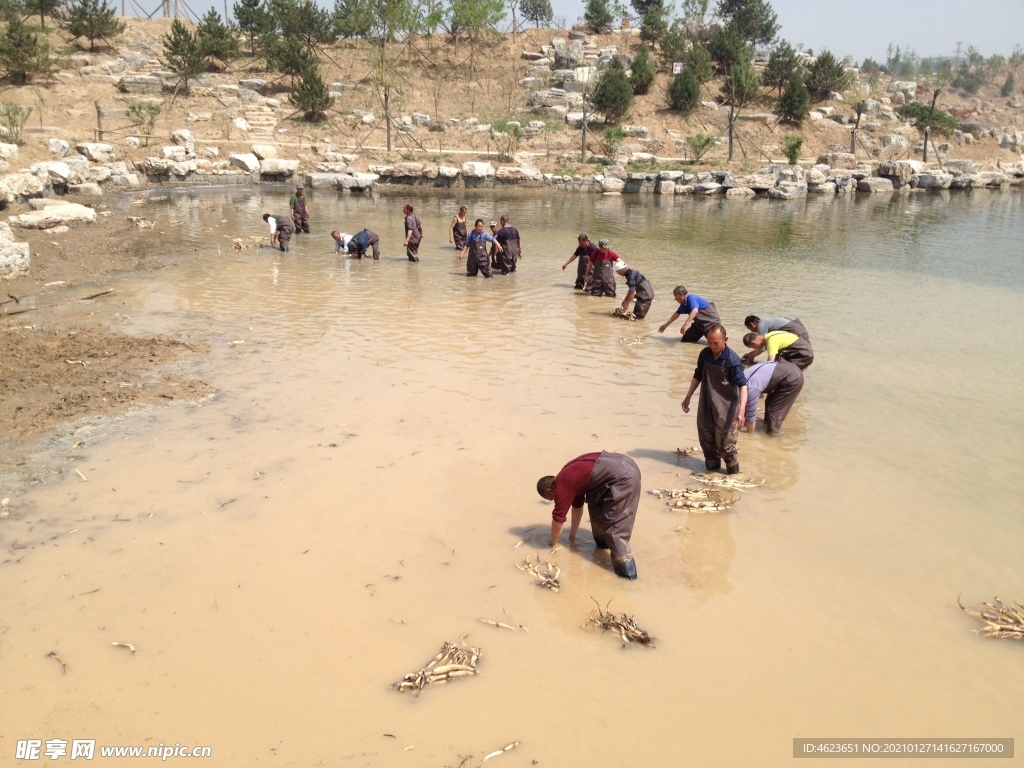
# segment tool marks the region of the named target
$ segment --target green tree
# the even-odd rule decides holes
[[[218,59],[225,67],[238,52],[238,41],[233,31],[221,21],[221,17],[214,9],[210,9],[197,26],[195,34],[198,39],[204,55],[212,59]]]
[[[668,30],[668,19],[669,13],[663,0],[631,0],[631,4],[641,18],[640,29],[641,40],[652,45],[662,39]]]
[[[718,30],[711,34],[707,47],[712,59],[721,73],[728,74],[739,60],[748,54],[748,44],[735,24],[730,21],[725,24]]]
[[[586,0],[584,16],[588,29],[595,34],[601,34],[611,29],[613,18],[610,6],[609,0]]]
[[[780,27],[777,21],[777,17],[770,4],[767,0],[720,0],[716,13],[723,20],[734,25],[743,40],[764,45],[770,44],[774,39]]]
[[[308,47],[315,47],[333,40],[334,27],[331,14],[312,0],[269,0],[272,16],[282,37],[299,39]]]
[[[207,70],[210,62],[209,57],[205,55],[202,44],[197,35],[190,31],[179,19],[175,19],[168,34],[164,36],[162,41],[164,56],[164,61],[169,70],[179,77],[179,84],[182,80],[185,85],[185,94],[187,98],[190,94],[189,81]]]
[[[372,28],[374,19],[371,0],[335,0],[332,18],[335,34],[344,38],[364,37],[368,36]]]
[[[946,136],[950,135],[959,128],[959,121],[953,116],[938,108],[932,109],[929,104],[918,102],[909,102],[896,108],[902,119],[908,120],[913,119],[916,127],[923,132],[926,128]]]
[[[546,27],[553,21],[553,10],[550,0],[521,0],[521,6],[524,18],[528,21],[532,21],[537,29],[543,23]]]
[[[648,49],[645,45],[640,45],[635,54],[631,68],[630,82],[634,96],[647,94],[655,78],[655,66]]]
[[[323,122],[326,118],[326,111],[333,104],[334,98],[330,94],[321,74],[319,61],[301,74],[289,93],[289,102],[297,109],[304,113],[304,119],[308,122]]]
[[[1013,72],[1009,72],[1000,90],[1001,96],[1005,98],[1011,96],[1015,89],[1015,76]]]
[[[744,56],[734,65],[731,71],[721,86],[721,93],[726,100],[738,108],[757,98],[761,92],[761,81],[754,67],[752,60],[749,56]]]
[[[19,13],[8,15],[5,31],[0,36],[0,70],[8,81],[15,85],[23,85],[31,80],[48,78],[55,71],[55,65],[51,56],[48,42],[44,35],[36,34],[27,26]]]
[[[604,114],[606,123],[613,125],[619,124],[628,113],[632,103],[632,89],[622,64],[618,57],[614,57],[602,73],[591,99],[593,106]]]
[[[802,79],[798,73],[793,73],[782,91],[777,106],[777,110],[782,119],[795,123],[799,123],[808,115],[810,100],[810,94]]]
[[[682,0],[681,5],[681,13],[683,19],[691,19],[699,23],[703,23],[708,12],[710,4],[710,0]]]
[[[773,88],[780,94],[793,77],[795,75],[802,75],[803,68],[796,51],[788,42],[782,41],[771,53],[763,74],[764,85]]]
[[[686,138],[686,144],[692,163],[698,163],[710,149],[714,147],[717,141],[715,137],[699,133]]]
[[[841,62],[837,61],[833,54],[826,49],[819,54],[813,64],[809,68],[806,79],[806,85],[812,96],[820,100],[828,99],[830,92],[841,92],[846,90],[852,85],[852,76],[845,68]]]
[[[45,29],[45,18],[48,14],[52,19],[55,13],[59,10],[63,4],[62,0],[27,0],[24,6],[25,11],[30,14],[39,16],[41,27]]]
[[[233,5],[232,10],[237,26],[242,35],[249,41],[250,55],[256,55],[256,41],[272,32],[274,28],[271,14],[264,5],[263,0],[240,0]]]
[[[453,30],[465,32],[469,38],[470,44],[470,66],[471,78],[475,78],[476,53],[482,36],[495,31],[496,26],[504,17],[505,9],[503,0],[452,0],[451,26]]]
[[[267,57],[268,65],[271,69],[289,77],[291,85],[294,89],[296,78],[319,66],[316,56],[297,38],[291,37],[272,42]]]
[[[798,163],[800,154],[804,141],[803,137],[799,135],[788,135],[782,138],[782,149],[784,153],[789,161],[790,165],[795,165]]]
[[[126,25],[116,18],[113,7],[104,0],[73,0],[67,7],[59,24],[61,29],[70,34],[73,41],[83,37],[89,40],[90,44],[89,50],[96,50],[96,40],[103,40],[109,44],[112,39],[124,32]]]
[[[696,108],[700,102],[701,91],[700,84],[692,71],[684,68],[683,72],[674,77],[669,87],[667,97],[668,104],[671,109],[687,114]]]

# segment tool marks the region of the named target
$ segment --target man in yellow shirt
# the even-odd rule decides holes
[[[809,367],[815,358],[809,341],[793,333],[786,331],[779,330],[769,332],[765,334],[749,333],[743,337],[743,344],[753,351],[754,358],[762,351],[767,351],[767,361],[773,361],[777,359],[786,360],[793,363],[803,370]]]

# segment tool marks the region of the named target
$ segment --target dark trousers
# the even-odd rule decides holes
[[[294,226],[297,233],[299,232],[310,233],[308,213],[303,212],[301,213],[297,211],[294,214]]]
[[[294,232],[294,227],[289,223],[288,223],[283,226],[279,226],[277,233],[277,238],[280,250],[283,251],[288,251],[290,240]]]
[[[419,262],[418,251],[421,240],[410,240],[406,247],[407,259],[412,262]]]
[[[467,276],[477,276],[478,273],[482,273],[485,278],[491,278],[492,274],[489,255],[482,247],[476,254],[471,247],[467,260]]]

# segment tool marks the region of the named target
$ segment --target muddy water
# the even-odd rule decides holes
[[[523,745],[497,759],[504,765],[789,765],[794,736],[1020,737],[1024,673],[1015,643],[975,638],[955,599],[1024,598],[1024,516],[1019,502],[1023,366],[1013,350],[1024,289],[1024,197],[1001,193],[799,203],[471,197],[471,215],[491,219],[508,210],[524,236],[525,258],[516,276],[468,280],[442,239],[457,200],[416,199],[428,235],[417,266],[404,261],[399,198],[366,200],[311,193],[315,237],[297,237],[291,252],[232,251],[227,236],[263,234],[262,210],[284,211],[287,193],[266,190],[176,196],[140,209],[164,231],[167,250],[188,255],[178,266],[113,282],[121,303],[100,308],[130,332],[212,336],[213,352],[198,373],[221,394],[199,405],[172,404],[90,424],[34,455],[64,472],[18,497],[16,513],[0,522],[0,700],[4,765],[20,739],[96,739],[98,745],[211,745],[214,766],[454,766],[518,740]],[[781,437],[742,435],[739,454],[744,472],[767,481],[725,515],[686,517],[645,495],[633,538],[640,580],[620,582],[590,539],[550,556],[562,569],[563,591],[542,591],[512,565],[532,553],[543,554],[549,514],[532,485],[581,452],[600,449],[629,453],[642,468],[645,488],[681,487],[700,461],[676,458],[672,449],[697,444],[693,417],[679,410],[698,350],[655,331],[673,310],[670,288],[679,282],[716,301],[737,346],[746,313],[799,315],[809,327],[818,357]],[[606,316],[616,302],[574,294],[572,269],[560,271],[580,230],[613,240],[613,249],[651,279],[658,297],[647,321],[630,325]],[[387,687],[464,633],[485,652],[479,676],[411,698]],[[635,616],[657,639],[657,649],[630,648],[582,627],[594,598]],[[325,230],[379,231],[385,256],[379,262],[339,259]],[[524,626],[515,632],[483,625],[480,617]]]

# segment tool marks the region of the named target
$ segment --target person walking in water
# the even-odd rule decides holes
[[[726,475],[740,472],[736,444],[737,428],[744,426],[747,401],[747,380],[740,357],[728,347],[725,327],[714,323],[707,332],[708,346],[701,350],[688,391],[681,405],[684,412],[689,414],[692,395],[700,386],[697,420],[698,437],[705,459],[707,471],[720,471],[724,458]]]
[[[592,296],[616,297],[616,282],[612,268],[612,264],[619,260],[618,255],[610,249],[610,241],[606,239],[600,239],[598,245],[597,251],[589,257],[588,268],[586,278],[590,283],[589,291]]]
[[[653,289],[647,278],[635,269],[630,269],[625,262],[619,260],[612,266],[615,272],[626,279],[628,292],[621,305],[623,311],[628,311],[628,304],[635,299],[633,314],[636,319],[643,319],[647,314],[654,299]]]
[[[499,267],[504,276],[516,271],[517,261],[523,258],[520,234],[518,230],[511,226],[508,215],[500,216],[501,227],[495,235],[496,241],[503,249],[499,258]]]
[[[456,249],[461,251],[464,247],[467,234],[467,208],[463,205],[451,221],[449,233],[449,243],[454,245]]]
[[[673,295],[679,306],[666,323],[658,329],[662,334],[679,317],[686,317],[680,330],[681,334],[680,341],[684,342],[695,343],[700,341],[712,326],[721,323],[715,304],[696,294],[688,293],[686,288],[681,285],[674,288]]]
[[[412,205],[406,204],[404,207],[405,220],[404,218],[405,236],[404,244],[406,251],[408,260],[412,262],[419,262],[418,251],[423,235],[422,225],[418,217],[415,213]]]
[[[294,232],[294,225],[290,218],[291,217],[277,216],[264,212],[262,219],[268,223],[270,228],[270,242],[271,246],[278,246],[282,252],[288,252],[290,240]]]
[[[466,243],[459,257],[460,263],[469,251],[469,256],[467,260],[467,276],[475,276],[480,272],[486,278],[492,277],[489,249],[487,243],[493,243],[499,254],[502,250],[501,244],[497,243],[493,235],[484,231],[484,219],[477,219],[473,230],[467,236]]]
[[[573,260],[577,260],[577,274],[574,288],[577,290],[588,290],[587,277],[591,256],[597,252],[597,246],[591,243],[587,234],[580,234],[578,237],[578,246],[571,257],[562,265],[563,272]]]
[[[290,199],[290,204],[291,216],[296,234],[301,232],[310,233],[309,220],[309,209],[304,194],[304,186],[298,185],[295,192]]]
[[[564,525],[571,508],[570,544],[574,544],[582,517],[584,500],[588,506],[592,532],[597,549],[610,549],[614,572],[622,578],[637,579],[637,572],[630,546],[630,540],[636,517],[641,491],[641,473],[635,462],[629,456],[601,451],[582,455],[567,463],[557,475],[541,477],[537,483],[537,491],[542,498],[555,503],[552,513],[550,547],[556,547]]]

